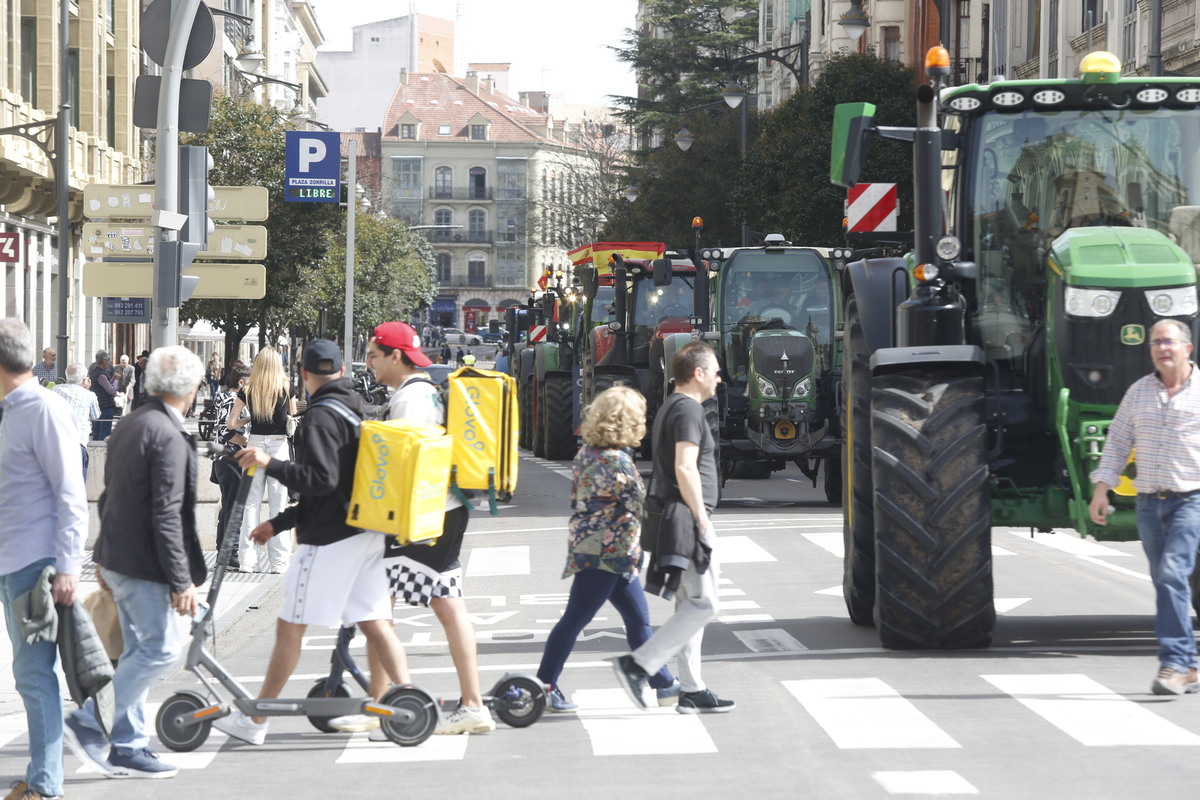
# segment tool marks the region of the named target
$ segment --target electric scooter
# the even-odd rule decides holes
[[[234,707],[249,716],[307,716],[319,730],[329,730],[328,721],[337,716],[363,714],[380,717],[380,728],[391,742],[404,746],[418,746],[433,734],[439,719],[437,703],[431,695],[410,684],[391,686],[378,703],[369,696],[350,696],[348,687],[340,678],[340,668],[349,668],[365,689],[366,682],[349,657],[348,644],[354,633],[353,628],[339,636],[339,646],[333,657],[338,665],[337,691],[327,692],[324,685],[315,687],[305,699],[259,699],[252,696],[206,649],[205,640],[213,631],[213,615],[229,558],[239,533],[256,467],[252,466],[244,472],[218,555],[207,599],[208,611],[193,620],[185,667],[198,677],[204,692],[182,691],[171,696],[160,708],[156,718],[156,732],[161,742],[173,752],[188,752],[200,747],[208,738],[214,720],[228,715]],[[233,451],[211,441],[207,446],[210,452],[230,459]],[[228,703],[222,700],[218,685],[233,697]]]

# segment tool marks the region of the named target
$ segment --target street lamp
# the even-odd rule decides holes
[[[675,142],[681,151],[687,152],[695,141],[694,136],[685,124],[683,128],[677,133],[674,138]]]
[[[623,195],[627,201],[631,203],[636,202],[640,194],[635,181],[631,181],[623,191]]]
[[[722,90],[724,102],[732,110],[738,111],[739,121],[739,163],[744,162],[747,148],[747,106],[744,102],[747,92],[746,88],[735,79]],[[696,139],[686,125],[674,136],[675,142],[682,151],[688,151]],[[743,216],[741,223],[741,246],[749,246],[750,241],[748,220]],[[708,109],[720,108],[721,103],[715,102],[706,105],[684,110],[678,113],[684,115]]]
[[[722,89],[722,95],[725,102],[730,109],[738,109],[742,103],[746,95],[746,88],[735,78],[732,83]]]
[[[869,20],[861,5],[861,0],[851,0],[850,9],[839,17],[838,24],[843,27],[845,32],[852,42],[857,43],[869,27]]]

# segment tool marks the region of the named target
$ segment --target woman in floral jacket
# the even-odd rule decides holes
[[[602,392],[585,411],[581,429],[583,445],[574,459],[567,562],[563,577],[574,576],[566,609],[549,635],[537,675],[547,686],[549,710],[559,712],[573,711],[578,707],[567,700],[557,684],[564,665],[580,633],[607,600],[612,603],[623,619],[630,648],[635,649],[652,634],[643,588],[637,576],[643,555],[639,540],[645,490],[631,451],[645,436],[646,401],[639,393],[621,386]],[[659,704],[667,707],[678,701],[679,685],[666,666],[649,681],[658,692]]]

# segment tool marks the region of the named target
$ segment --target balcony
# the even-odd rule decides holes
[[[428,193],[429,199],[436,200],[490,201],[493,199],[493,190],[489,187],[442,187],[440,188],[429,188]]]
[[[454,230],[435,230],[427,231],[429,241],[434,243],[465,244],[491,244],[493,240],[493,234],[489,232]]]

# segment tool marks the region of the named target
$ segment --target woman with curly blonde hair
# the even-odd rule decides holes
[[[605,390],[585,409],[581,430],[583,445],[574,459],[567,562],[563,577],[574,575],[566,610],[547,638],[537,677],[547,685],[549,710],[556,712],[574,711],[578,706],[568,701],[558,684],[560,673],[579,635],[607,600],[621,614],[630,648],[635,649],[652,634],[643,587],[637,576],[642,559],[639,528],[646,493],[632,453],[645,435],[646,402],[641,394],[624,386]],[[678,700],[679,684],[666,667],[651,677],[649,683],[657,689],[660,706],[673,705]]]
[[[248,446],[258,447],[276,460],[288,460],[287,431],[287,418],[297,413],[296,399],[290,396],[288,379],[279,354],[274,348],[267,347],[260,350],[253,362],[248,380],[243,390],[238,391],[226,421],[228,428],[234,429],[245,424],[244,416],[248,414],[250,427]],[[239,542],[240,572],[286,572],[292,551],[291,532],[285,532],[272,537],[265,549],[250,541],[250,533],[259,523],[262,500],[265,491],[268,501],[269,518],[273,518],[283,510],[287,500],[286,489],[277,479],[267,477],[264,470],[259,470],[255,475],[247,500]]]

